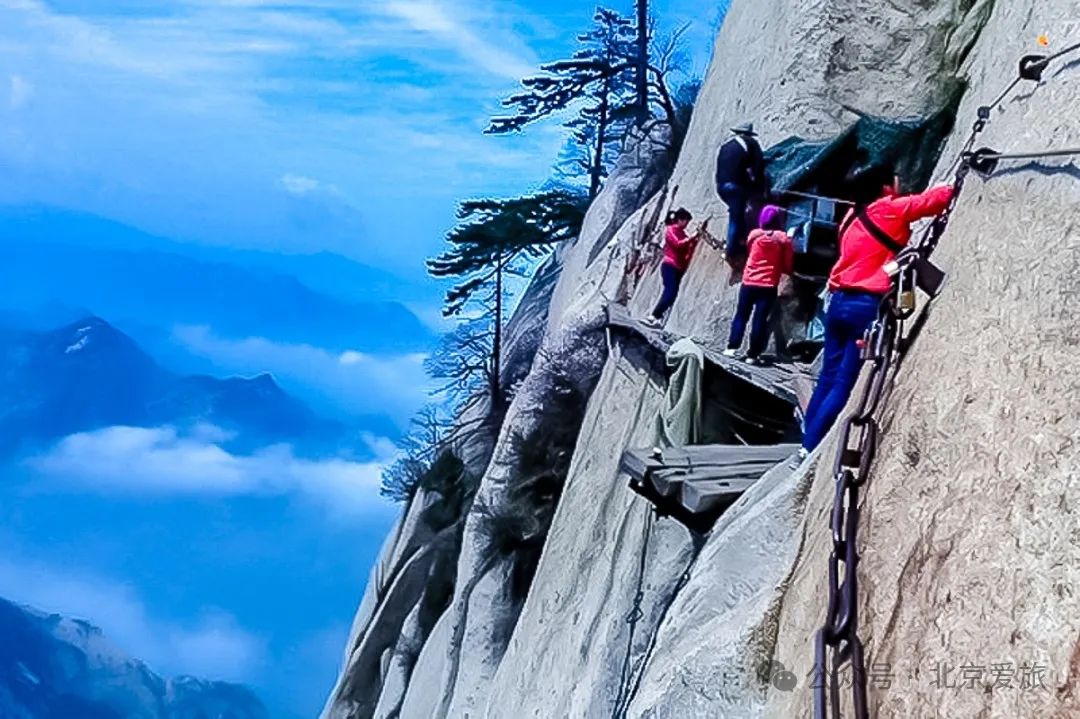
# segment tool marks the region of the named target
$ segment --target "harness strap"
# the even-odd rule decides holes
[[[858,205],[845,221],[840,229],[838,237],[842,237],[856,220],[860,221],[874,239],[889,250],[895,255],[900,253],[906,248],[887,233],[878,225],[871,220],[867,212],[867,206]]]

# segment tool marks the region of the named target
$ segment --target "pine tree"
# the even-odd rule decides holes
[[[441,414],[437,406],[426,406],[410,421],[410,431],[398,444],[401,454],[397,460],[383,471],[380,494],[391,501],[406,502],[414,495],[428,470],[435,461],[444,439],[450,428],[450,420]]]
[[[451,249],[427,263],[429,271],[436,278],[458,278],[460,282],[448,291],[443,312],[446,317],[462,316],[467,310],[477,310],[484,324],[465,323],[451,339],[462,344],[456,352],[446,352],[432,369],[466,395],[478,375],[483,377],[493,414],[497,414],[505,408],[506,396],[501,380],[505,284],[508,275],[521,274],[527,265],[536,261],[554,244],[577,237],[587,205],[587,198],[572,190],[551,190],[520,198],[464,201],[458,211],[459,224],[446,236]],[[488,347],[486,363],[478,361],[477,346]]]
[[[635,6],[636,12],[636,21],[635,25],[636,35],[636,46],[634,56],[636,115],[637,125],[642,126],[649,118],[650,114],[649,105],[650,99],[649,76],[650,42],[650,20],[648,4],[648,0],[636,0]]]
[[[632,65],[628,60],[634,53],[634,23],[611,10],[598,8],[595,14],[593,28],[577,37],[582,47],[569,59],[543,65],[541,69],[545,74],[523,79],[524,92],[513,95],[503,101],[503,106],[516,109],[514,115],[494,118],[486,132],[490,134],[503,134],[523,129],[529,123],[579,104],[578,112],[566,124],[578,149],[571,165],[586,177],[589,197],[593,198],[598,193],[617,146],[628,128],[634,103]]]
[[[568,175],[579,171],[586,176],[589,198],[596,196],[628,130],[635,125],[643,125],[653,118],[654,106],[677,135],[681,132],[677,110],[668,87],[670,73],[678,68],[678,45],[685,28],[671,34],[658,46],[648,18],[647,1],[639,0],[636,22],[606,8],[597,8],[592,29],[578,37],[581,47],[571,58],[541,65],[541,74],[521,80],[524,90],[505,99],[502,106],[513,109],[513,114],[493,118],[486,132],[490,134],[503,134],[520,131],[531,123],[572,108],[577,108],[576,115],[566,123],[578,150],[571,153]]]

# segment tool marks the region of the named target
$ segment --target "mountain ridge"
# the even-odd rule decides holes
[[[342,259],[313,254],[306,261],[287,255],[274,259],[268,253],[191,248],[106,221],[97,232],[115,231],[120,239],[79,239],[76,231],[53,230],[0,214],[0,282],[5,288],[0,311],[33,315],[35,311],[55,319],[61,308],[81,308],[129,328],[156,327],[166,332],[179,325],[206,325],[220,335],[235,339],[258,337],[283,344],[304,344],[336,351],[352,350],[386,354],[426,350],[434,340],[434,332],[401,301],[389,299],[390,289],[401,284],[382,272]],[[306,264],[333,264],[334,270],[307,271],[309,279],[316,275],[333,278],[334,294],[314,288],[285,266]],[[243,264],[244,256],[263,264],[261,268]],[[364,287],[343,298],[349,287]],[[131,235],[149,238],[143,243],[130,239]]]
[[[269,712],[252,691],[240,685],[185,676],[163,679],[141,661],[126,656],[109,643],[103,630],[87,621],[25,607],[0,598],[0,631],[7,641],[0,643],[0,715],[7,719],[207,719],[269,719]]]
[[[248,378],[177,374],[163,368],[131,338],[99,317],[91,316],[49,332],[0,331],[0,391],[8,400],[0,418],[0,451],[14,452],[73,434],[119,425],[145,427],[170,425],[185,426],[207,423],[237,435],[224,444],[232,450],[246,452],[268,444],[289,443],[305,454],[322,455],[337,453],[347,446],[351,435],[358,439],[361,430],[392,437],[395,429],[389,421],[371,417],[358,419],[356,427],[320,417],[304,403],[290,395],[267,372]],[[356,447],[350,451],[364,455],[364,451]]]
[[[333,251],[284,252],[179,241],[103,215],[51,205],[32,204],[0,204],[0,227],[13,228],[0,234],[0,241],[17,237],[23,240],[119,251],[152,251],[178,255],[201,261],[233,264],[276,274],[293,275],[312,289],[334,295],[340,300],[359,302],[380,299],[405,302],[422,300],[430,295],[430,283],[413,280]]]

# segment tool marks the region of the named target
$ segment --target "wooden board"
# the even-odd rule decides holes
[[[789,459],[799,449],[796,444],[760,446],[716,445],[697,445],[657,450],[652,448],[625,452],[620,467],[631,476],[631,487],[654,504],[661,514],[673,516],[696,531],[707,531],[724,510],[774,466]]]
[[[793,405],[804,408],[808,398],[804,392],[808,382],[812,388],[814,374],[810,366],[798,363],[775,362],[762,366],[748,364],[741,360],[723,355],[723,348],[711,347],[700,342],[707,362],[727,373],[751,384]],[[680,338],[664,329],[647,326],[633,317],[625,306],[613,303],[607,306],[607,321],[609,327],[638,337],[655,350],[665,355],[672,344]]]
[[[715,480],[686,483],[682,489],[681,502],[686,509],[696,514],[701,514],[725,507],[733,502],[753,485],[761,476],[751,479]]]

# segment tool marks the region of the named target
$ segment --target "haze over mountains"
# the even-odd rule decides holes
[[[162,678],[141,662],[128,657],[111,645],[98,628],[84,621],[41,613],[0,599],[0,716],[8,719],[268,719],[269,713],[251,691],[233,684],[205,681],[190,677]]]
[[[247,452],[272,444],[289,443],[302,454],[371,457],[361,439],[362,432],[390,438],[397,434],[394,425],[384,417],[358,418],[352,426],[318,417],[308,406],[284,392],[268,373],[251,378],[177,375],[163,368],[131,339],[100,318],[89,317],[46,333],[0,329],[0,394],[5,400],[0,412],[0,456],[13,450],[37,448],[66,436],[112,426],[151,427],[165,426],[191,427],[205,422],[232,435],[221,445],[232,452]]]
[[[174,650],[220,620],[244,661],[230,663],[228,678],[251,683],[279,717],[297,717],[324,694],[337,662],[356,588],[390,519],[377,494],[379,472],[403,423],[426,394],[421,364],[437,333],[416,314],[438,305],[438,290],[332,253],[292,255],[171,241],[104,218],[45,206],[0,207],[0,502],[0,661],[0,717],[18,719],[263,719],[271,713],[244,687],[199,679],[164,680],[153,671],[218,677],[216,659]],[[63,616],[84,617],[113,635],[127,653],[155,663],[154,670],[108,646],[97,629]],[[169,635],[158,639],[130,629],[135,620]],[[319,667],[295,676],[292,657]],[[7,599],[61,614],[39,614]]]
[[[385,353],[417,351],[428,347],[432,332],[403,302],[420,303],[423,290],[384,272],[332,254],[286,255],[176,243],[93,215],[39,207],[0,207],[0,282],[5,287],[0,307],[38,329],[93,313],[134,334],[180,325],[211,325],[217,333],[230,337],[260,337],[279,342],[307,344],[328,349]]]

